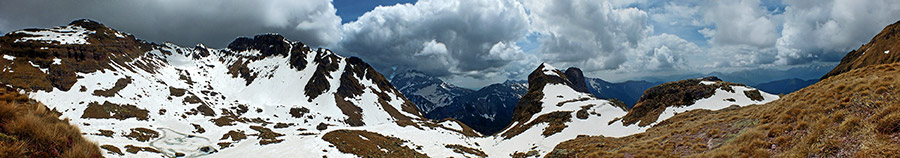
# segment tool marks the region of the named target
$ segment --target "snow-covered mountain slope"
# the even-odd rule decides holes
[[[564,73],[547,64],[543,64],[529,75],[529,90],[517,104],[510,126],[496,135],[496,146],[503,147],[488,151],[494,155],[513,154],[517,156],[529,156],[544,155],[560,142],[574,138],[580,135],[600,135],[618,137],[641,132],[645,129],[637,126],[625,126],[620,122],[613,121],[620,117],[624,116],[627,112],[621,108],[613,106],[609,101],[595,98],[589,93],[577,91],[572,87],[578,85],[572,83]]]
[[[58,111],[73,124],[78,126],[88,139],[97,142],[105,151],[107,157],[142,157],[177,156],[240,157],[258,156],[275,157],[321,155],[332,157],[352,157],[339,141],[325,138],[332,132],[349,130],[373,132],[372,137],[396,137],[406,143],[395,145],[431,156],[466,156],[446,146],[451,143],[469,146],[467,139],[479,135],[465,125],[453,120],[433,121],[423,118],[418,109],[387,81],[384,77],[358,58],[340,56],[324,49],[313,49],[299,42],[291,42],[276,34],[258,35],[252,38],[238,38],[225,49],[213,49],[200,45],[193,47],[182,47],[170,43],[155,44],[135,39],[133,36],[110,29],[95,21],[79,20],[69,25],[53,29],[29,29],[10,33],[0,38],[0,65],[3,69],[0,83],[20,89],[31,97]],[[71,43],[43,35],[49,32],[67,32],[59,28],[82,28],[79,42]],[[383,149],[388,153],[397,148]]]
[[[702,78],[692,79],[665,83],[646,90],[640,100],[636,104],[622,120],[626,125],[637,124],[640,126],[648,126],[662,121],[679,113],[696,109],[704,109],[717,110],[732,106],[744,106],[752,104],[762,104],[777,100],[779,96],[767,93],[745,85],[723,81],[715,77],[706,77]]]
[[[390,82],[397,86],[398,90],[407,96],[408,99],[414,102],[423,113],[428,113],[435,109],[453,104],[459,102],[462,97],[473,93],[474,91],[466,88],[458,87],[452,84],[447,83],[436,77],[430,76],[421,72],[413,70],[410,70],[394,75]]]

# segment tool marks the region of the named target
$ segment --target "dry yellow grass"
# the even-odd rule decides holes
[[[46,106],[29,99],[25,96],[9,90],[5,88],[0,88],[0,157],[6,158],[51,157],[66,157],[79,158],[102,157],[99,147],[95,144],[83,138],[78,128],[69,124],[67,120],[62,120],[58,119],[59,114],[47,109]]]
[[[729,108],[717,111],[703,110],[695,110],[679,114],[650,128],[645,133],[619,138],[612,138],[599,136],[581,137],[561,143],[546,157],[892,157],[900,155],[900,94],[900,63],[864,67],[831,77],[816,84],[785,96],[779,100],[763,105],[752,105],[740,108]]]

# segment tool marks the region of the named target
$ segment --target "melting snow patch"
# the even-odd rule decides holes
[[[47,43],[53,43],[53,41],[59,42],[59,44],[91,44],[87,40],[88,35],[97,32],[95,31],[91,31],[78,26],[66,26],[64,27],[59,27],[46,30],[38,31],[18,31],[15,33],[20,33],[32,35],[32,37],[24,37],[15,41],[16,42],[25,42],[33,40],[40,41]]]
[[[887,50],[883,52],[886,54],[888,54],[890,50]]]
[[[62,60],[58,58],[54,58],[53,61],[52,65],[53,64],[56,65],[61,65],[61,62]]]
[[[712,85],[716,83],[716,81],[700,81],[700,84],[707,85]]]
[[[252,49],[248,50],[235,53],[238,54],[242,56],[255,56],[261,53],[260,52],[260,51],[255,49]]]
[[[127,37],[123,35],[119,32],[115,32],[115,36],[119,37],[120,38],[125,38]]]
[[[30,61],[27,62],[33,66],[33,67],[37,68],[43,72],[46,73],[48,73],[49,68],[42,68],[38,65],[37,65]]]
[[[8,55],[5,55],[4,53],[3,58],[11,61],[15,59],[16,57]]]
[[[446,121],[440,124],[443,125],[443,126],[451,129],[458,130],[462,131],[462,127],[460,125],[453,121]]]
[[[367,141],[369,140],[367,137],[360,135],[359,136],[360,138],[364,140],[368,140]]]
[[[726,108],[732,105],[744,106],[752,104],[764,104],[775,100],[779,98],[777,95],[774,95],[760,91],[759,92],[764,98],[762,101],[752,100],[744,95],[745,91],[756,90],[752,88],[741,86],[731,86],[735,93],[726,91],[720,88],[715,90],[715,95],[706,98],[698,100],[692,105],[677,107],[667,107],[665,111],[661,114],[659,116],[656,122],[657,123],[667,119],[679,113],[697,109],[702,109],[717,110]],[[735,99],[735,102],[725,102],[725,98]]]

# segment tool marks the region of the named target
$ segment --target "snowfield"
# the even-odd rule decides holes
[[[27,34],[33,37],[26,37],[18,39],[14,42],[38,41],[46,43],[56,43],[65,45],[68,44],[90,44],[87,40],[87,36],[96,32],[94,31],[88,30],[78,26],[73,26],[65,26],[54,28],[48,30],[32,32],[33,31],[17,31],[14,33],[22,33]]]

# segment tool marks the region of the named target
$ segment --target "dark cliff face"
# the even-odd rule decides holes
[[[885,27],[879,34],[878,34],[870,40],[870,42],[862,46],[858,49],[850,52],[842,58],[840,64],[819,79],[824,80],[830,77],[855,69],[865,67],[871,65],[887,64],[889,63],[900,62],[900,36],[900,21]]]
[[[244,37],[240,37],[236,39],[226,47],[233,51],[244,51],[253,49],[255,50],[259,50],[260,56],[264,57],[274,55],[288,55],[288,51],[291,47],[290,43],[283,36],[276,34],[264,34],[260,35],[257,35],[252,38]]]
[[[585,80],[585,78],[582,71],[578,68],[574,67],[569,67],[565,72],[567,79],[573,84],[569,86],[571,87],[578,92],[589,93],[590,93],[589,90],[588,85]]]

